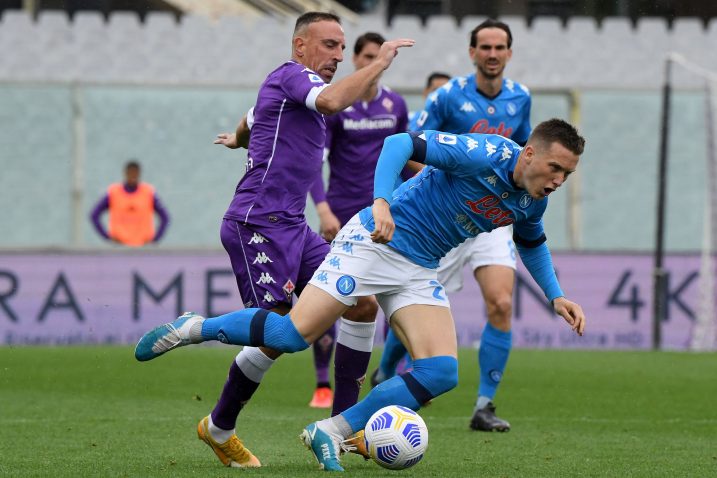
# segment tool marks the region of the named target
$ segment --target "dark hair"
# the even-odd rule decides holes
[[[354,54],[359,55],[365,46],[369,43],[374,43],[380,46],[386,41],[384,37],[378,33],[372,32],[367,32],[357,38],[354,47]]]
[[[432,72],[428,77],[426,83],[426,88],[430,87],[434,80],[439,79],[443,79],[450,80],[451,76],[445,73],[441,72]]]
[[[134,169],[141,170],[140,164],[136,160],[132,159],[125,164],[125,171],[129,170],[130,169]]]
[[[534,128],[527,142],[532,143],[539,142],[548,145],[557,142],[573,153],[579,156],[584,152],[585,140],[578,132],[574,126],[561,119],[554,118],[549,120],[542,122]]]
[[[341,24],[340,18],[336,15],[332,13],[324,12],[314,12],[306,12],[297,18],[294,30],[294,35],[296,35],[298,31],[309,24],[321,21],[333,21],[337,23]]]
[[[507,36],[507,47],[510,49],[512,45],[512,34],[510,28],[506,23],[493,19],[489,18],[480,24],[471,31],[470,38],[470,46],[474,48],[477,46],[477,34],[480,30],[488,28],[498,28],[506,32]]]

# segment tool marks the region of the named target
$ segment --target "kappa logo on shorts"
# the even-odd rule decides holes
[[[324,270],[316,275],[315,280],[324,284],[328,284],[328,276],[326,272]]]
[[[269,258],[265,252],[259,252],[256,257],[252,264],[261,263],[259,264],[264,264],[268,262],[273,264],[273,261]]]
[[[268,291],[264,294],[263,298],[265,302],[270,303],[276,302],[276,300],[274,296]]]
[[[337,280],[336,285],[337,291],[342,295],[347,296],[352,293],[355,289],[356,285],[354,278],[348,275],[343,275]]]
[[[258,233],[254,233],[252,237],[247,244],[249,245],[254,244],[262,244],[266,242],[270,242],[265,237]]]
[[[333,256],[332,258],[328,260],[328,265],[330,265],[338,270],[342,269],[340,267],[340,258],[336,257],[338,256]]]
[[[275,281],[272,276],[268,273],[266,272],[262,272],[259,279],[256,282],[256,284],[264,284],[275,283]]]
[[[349,239],[359,242],[363,242],[365,240],[365,236],[359,233],[356,234],[351,236],[349,236]]]
[[[353,244],[349,242],[345,242],[344,244],[343,242],[342,248],[344,251],[352,255],[353,255]]]

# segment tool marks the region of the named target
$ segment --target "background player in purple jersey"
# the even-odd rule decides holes
[[[476,67],[475,74],[455,78],[429,96],[424,110],[411,123],[411,130],[433,129],[456,133],[476,132],[502,135],[524,145],[530,133],[530,96],[527,88],[505,77],[504,70],[512,55],[512,34],[507,24],[489,18],[471,32],[469,54]],[[496,416],[493,400],[507,363],[512,343],[511,329],[512,301],[516,263],[516,255],[510,228],[501,228],[468,240],[452,251],[440,262],[439,277],[447,292],[461,290],[463,265],[470,263],[486,304],[488,320],[482,334],[479,352],[480,380],[478,395],[470,424],[471,429],[486,431],[507,431],[511,427],[508,422]],[[372,377],[372,383],[377,383],[393,375],[398,361],[404,352],[404,348],[393,334],[389,333],[379,369]]]
[[[308,12],[297,19],[292,41],[292,58],[269,74],[260,88],[255,106],[233,134],[220,134],[215,142],[229,147],[248,146],[246,173],[240,181],[221,227],[222,242],[229,255],[245,307],[253,307],[286,313],[290,310],[293,293],[299,295],[330,248],[328,244],[307,226],[304,213],[308,191],[320,173],[325,141],[324,114],[335,114],[355,102],[392,62],[400,47],[412,46],[414,40],[396,40],[383,43],[374,62],[333,85],[329,85],[343,56],[345,41],[339,18],[330,13]],[[245,347],[231,365],[228,378],[218,402],[211,414],[200,421],[197,433],[226,466],[259,467],[261,462],[238,440],[234,429],[239,412],[257,389],[263,376],[281,353],[265,348]]]
[[[375,167],[385,138],[396,133],[405,132],[407,128],[407,106],[402,96],[375,82],[357,101],[340,113],[326,117],[326,147],[325,152],[330,168],[328,192],[324,190],[323,177],[319,177],[311,191],[319,215],[321,235],[328,241],[332,241],[341,227],[356,213],[373,202],[372,192]],[[378,305],[374,298],[369,296],[354,308],[350,309],[339,323],[339,331],[336,343],[335,376],[336,394],[333,401],[332,416],[338,414],[356,402],[370,358],[375,330],[375,319]],[[357,71],[367,66],[375,60],[385,39],[379,33],[367,32],[357,38],[354,47],[353,64]],[[328,332],[313,344],[318,383],[320,369],[327,368],[333,347],[333,325]],[[311,403],[318,404],[331,390],[317,388]],[[318,386],[329,386],[319,382]]]

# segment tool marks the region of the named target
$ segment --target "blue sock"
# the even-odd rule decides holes
[[[306,349],[309,346],[293,325],[288,314],[284,316],[263,309],[251,308],[237,311],[213,318],[208,318],[203,322],[201,334],[204,340],[218,340],[224,343],[237,345],[266,346],[282,352],[294,352]]]
[[[395,376],[397,364],[406,353],[406,349],[392,330],[389,331],[386,337],[385,344],[379,367],[380,371],[387,379]]]
[[[454,357],[446,356],[439,356],[415,360],[413,364],[414,368],[412,372],[400,376],[396,376],[379,384],[361,401],[341,414],[354,432],[363,429],[371,415],[384,406],[393,405],[400,405],[417,411],[424,403],[456,386],[457,382],[457,361]]]
[[[478,353],[478,357],[480,369],[480,381],[478,394],[491,399],[495,396],[497,388],[500,382],[507,363],[512,345],[512,332],[504,332],[497,329],[487,323],[482,334],[480,348]]]

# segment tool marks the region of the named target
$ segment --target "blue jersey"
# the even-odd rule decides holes
[[[522,243],[536,246],[545,241],[542,218],[548,202],[547,198],[536,200],[514,183],[512,174],[522,148],[514,142],[498,135],[469,134],[455,135],[425,130],[422,134],[412,132],[414,148],[410,159],[429,165],[416,176],[403,184],[390,195],[390,185],[382,187],[380,178],[376,183],[375,197],[388,197],[395,226],[393,238],[388,245],[418,264],[428,268],[437,268],[440,259],[449,251],[467,239],[502,226],[513,224],[515,237]],[[369,231],[373,231],[374,225],[371,207],[360,211],[360,219]],[[393,174],[381,172],[382,177]]]
[[[511,139],[520,144],[525,144],[531,132],[530,121],[531,96],[526,87],[507,78],[504,79],[500,93],[494,98],[487,97],[478,91],[475,73],[466,77],[456,77],[428,96],[424,109],[412,119],[409,129],[413,131],[426,130],[437,130],[457,134],[470,133],[497,134]]]

